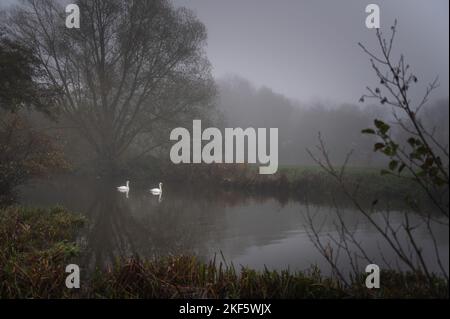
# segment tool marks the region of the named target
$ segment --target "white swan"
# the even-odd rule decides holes
[[[117,187],[117,190],[120,192],[128,192],[129,190],[129,181],[126,181],[126,186],[121,186]]]
[[[161,181],[159,184],[159,188],[154,188],[150,189],[150,192],[154,195],[158,195],[162,194],[162,187],[163,183]]]

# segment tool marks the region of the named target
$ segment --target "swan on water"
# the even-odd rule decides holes
[[[150,189],[150,192],[154,195],[158,195],[162,194],[162,185],[163,185],[161,181],[159,184],[159,188],[154,188]]]
[[[128,192],[129,190],[129,181],[126,181],[126,186],[121,186],[117,187],[117,190],[120,192]]]

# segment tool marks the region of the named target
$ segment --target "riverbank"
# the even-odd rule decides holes
[[[258,197],[272,197],[281,202],[292,200],[313,204],[327,202],[333,203],[338,202],[345,206],[354,206],[352,200],[345,195],[340,184],[333,177],[318,166],[280,166],[276,174],[270,175],[259,175],[258,167],[244,164],[221,164],[175,165],[171,164],[163,169],[156,171],[149,169],[144,169],[134,176],[131,172],[122,176],[121,179],[131,179],[138,183],[146,180],[164,181],[166,189],[171,188],[176,190],[178,184],[182,191],[186,191],[186,185],[197,193],[204,194],[228,191]],[[417,211],[428,210],[434,207],[425,192],[413,178],[404,172],[401,177],[386,173],[381,167],[347,167],[343,176],[343,183],[348,192],[364,207],[368,205],[372,208],[372,203],[376,202],[378,210],[387,208],[400,210],[405,209],[410,210],[413,205]]]
[[[98,270],[86,277],[82,276],[80,289],[69,289],[65,287],[65,266],[70,263],[83,252],[76,242],[77,232],[87,221],[82,217],[71,213],[60,207],[47,210],[18,207],[0,208],[0,298],[7,298],[293,298],[297,299],[310,298],[448,298],[448,283],[436,277],[431,289],[423,276],[409,273],[382,272],[383,284],[381,288],[370,290],[365,287],[363,274],[354,280],[350,287],[346,287],[336,280],[322,275],[314,268],[307,272],[271,271],[257,271],[247,268],[237,269],[224,261],[214,260],[207,263],[201,262],[194,256],[174,256],[149,260],[121,258],[113,266]],[[83,265],[79,266],[83,273]]]

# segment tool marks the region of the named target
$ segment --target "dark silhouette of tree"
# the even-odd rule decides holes
[[[29,0],[11,13],[7,28],[8,32],[23,43],[35,49],[40,63],[45,71],[41,79],[60,88],[62,93],[57,105],[64,116],[68,118],[97,154],[99,167],[112,174],[132,144],[144,136],[156,136],[167,127],[178,123],[189,114],[201,114],[210,107],[214,91],[214,85],[210,72],[210,65],[203,52],[206,36],[205,27],[185,8],[174,9],[167,0],[137,1],[111,0],[107,1],[77,0],[81,15],[81,25],[79,29],[69,29],[65,27],[65,11],[60,1],[40,0]]]
[[[35,54],[31,49],[15,41],[13,41],[0,33],[0,74],[2,75],[0,79],[0,109],[9,111],[16,112],[25,107],[32,107],[36,110],[44,112],[50,116],[58,93],[57,88],[42,82],[38,81],[43,71]]]
[[[0,40],[0,89],[0,204],[10,203],[14,198],[13,193],[16,187],[31,178],[41,176],[56,168],[63,168],[66,164],[63,158],[62,153],[51,138],[44,134],[35,130],[26,118],[21,114],[22,108],[32,108],[51,116],[52,102],[57,95],[57,91],[50,86],[38,82],[40,68],[37,65],[37,60],[33,52],[20,44],[2,36]]]

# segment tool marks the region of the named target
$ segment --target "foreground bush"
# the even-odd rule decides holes
[[[64,284],[66,275],[65,268],[69,261],[79,250],[73,242],[76,228],[84,222],[82,218],[69,213],[60,207],[49,210],[35,209],[28,209],[17,207],[11,207],[4,209],[0,209],[0,298],[57,298],[65,295],[67,289]]]
[[[338,281],[322,276],[318,271],[292,273],[288,271],[257,271],[246,268],[237,271],[232,267],[222,267],[213,262],[205,264],[190,256],[179,256],[150,261],[142,261],[138,259],[132,259],[118,263],[112,268],[103,273],[97,272],[94,276],[93,284],[87,293],[88,297],[122,298],[231,298],[304,299],[375,298],[448,298],[448,284],[440,278],[435,278],[434,288],[429,290],[425,276],[408,273],[386,272],[382,273],[383,283],[382,288],[370,290],[365,287],[365,276],[361,275],[350,287],[343,287]]]

